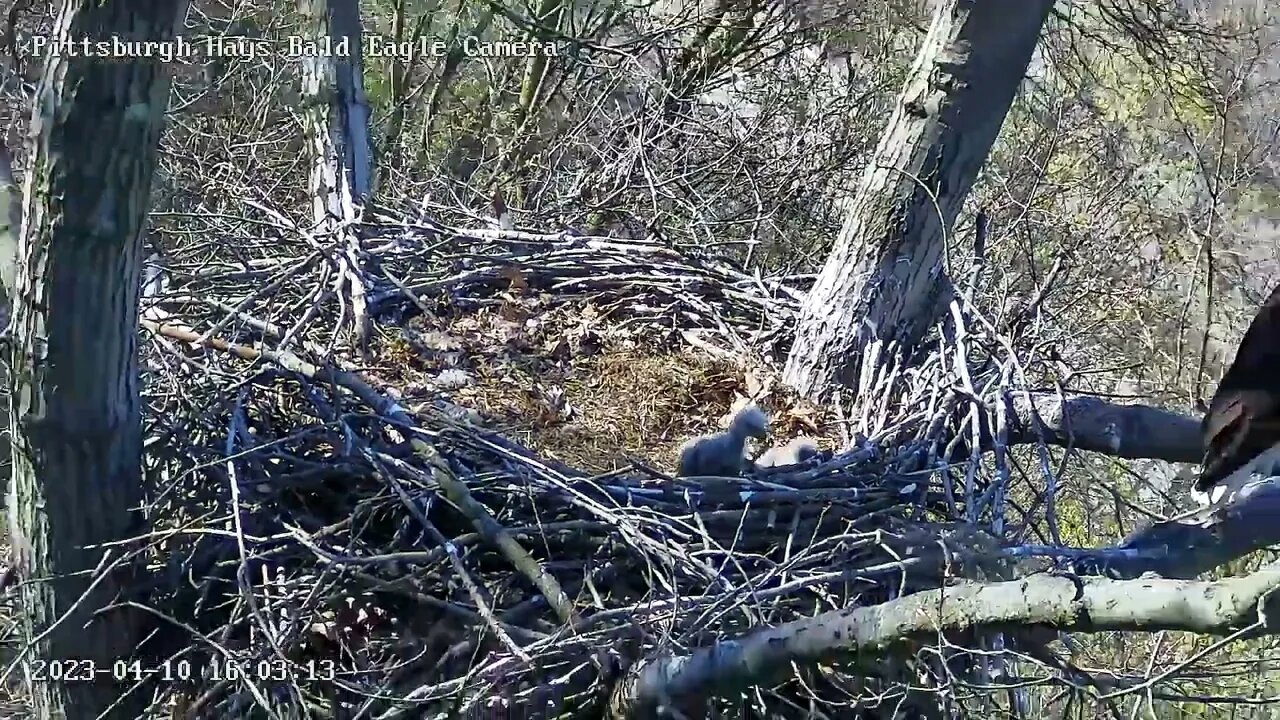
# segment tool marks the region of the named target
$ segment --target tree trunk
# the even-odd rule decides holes
[[[330,41],[335,50],[302,57],[302,94],[307,100],[304,116],[304,130],[312,150],[311,192],[315,217],[321,233],[332,233],[344,239],[340,262],[342,269],[339,291],[348,299],[355,346],[367,351],[370,330],[363,265],[365,254],[358,237],[349,228],[372,193],[372,163],[368,124],[369,110],[362,79],[362,29],[357,0],[300,0],[299,8],[311,37],[319,42]],[[340,42],[346,44],[346,51],[337,51]]]
[[[102,609],[134,593],[129,566],[95,574],[105,555],[101,545],[141,534],[141,439],[137,331],[143,229],[169,90],[168,76],[160,60],[134,55],[109,59],[67,53],[50,55],[36,101],[29,171],[25,178],[26,218],[19,254],[13,320],[13,493],[9,511],[15,564],[22,581],[22,630],[31,646],[23,660],[35,718],[139,718],[150,697],[120,697],[131,684],[110,680],[113,661],[135,657],[145,616],[125,608]],[[56,36],[76,40],[170,41],[187,5],[181,0],[67,0],[59,14]],[[95,679],[54,681],[33,672],[38,663],[61,663],[62,670],[84,672],[85,664],[67,664],[68,659],[92,660],[100,671]],[[113,561],[122,554],[119,547],[109,552]]]
[[[299,7],[312,37],[320,41],[326,38],[336,46],[341,41],[346,41],[349,52],[322,53],[303,57],[303,94],[310,102],[308,118],[319,132],[309,139],[315,144],[316,157],[326,163],[321,173],[312,176],[315,202],[323,206],[325,211],[339,216],[350,207],[366,202],[372,190],[372,163],[370,155],[369,108],[363,85],[362,52],[362,27],[357,0],[301,0]]]
[[[21,189],[16,183],[12,167],[12,157],[4,143],[0,139],[0,226],[0,276],[0,285],[3,285],[4,299],[4,316],[0,321],[0,328],[4,327],[10,316],[12,297],[16,280],[21,211]]]
[[[12,167],[12,156],[0,139],[0,226],[0,283],[0,331],[7,329],[12,315],[12,300],[17,275],[22,194],[21,189],[16,183]],[[12,439],[10,432],[9,397],[10,378],[6,367],[0,367],[0,391],[3,395],[0,399],[0,430],[6,437],[0,438],[0,476],[12,481],[11,453]],[[6,485],[3,504],[7,505],[12,490]]]
[[[528,118],[536,115],[535,102],[545,102],[544,82],[549,64],[548,59],[543,53],[532,53],[527,57],[521,83],[521,88],[514,126],[518,135],[523,131],[523,125]],[[552,28],[558,32],[563,21],[564,5],[558,0],[540,0],[535,12],[534,20],[540,27],[530,28],[524,39],[536,43],[547,34],[542,28]],[[513,142],[520,142],[513,138]]]
[[[784,369],[784,381],[809,398],[821,399],[839,385],[851,386],[857,375],[861,351],[874,341],[896,342],[901,350],[918,345],[949,299],[950,283],[942,271],[947,234],[991,148],[1026,70],[1053,1],[1045,0],[942,0],[899,101],[850,205],[843,227],[801,311],[795,342]]]

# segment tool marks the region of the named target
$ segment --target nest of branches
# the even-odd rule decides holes
[[[326,252],[328,242],[281,223],[276,241],[241,247],[232,267],[209,267],[191,244],[167,254],[167,285],[147,300],[149,429],[157,587],[151,603],[180,630],[164,651],[166,665],[187,667],[161,694],[197,717],[244,716],[252,707],[288,707],[290,716],[397,717],[483,716],[568,717],[629,714],[689,696],[689,677],[666,686],[680,659],[707,648],[749,648],[752,635],[829,611],[868,606],[943,582],[957,556],[942,543],[966,491],[974,512],[997,514],[1004,499],[971,471],[956,489],[933,478],[957,415],[951,358],[966,356],[956,345],[903,373],[877,345],[863,361],[864,377],[847,419],[858,432],[831,458],[719,481],[674,479],[639,461],[613,473],[592,475],[544,458],[505,438],[436,389],[411,399],[401,389],[323,352],[340,343],[333,278],[344,270]],[[523,288],[566,304],[585,298],[611,309],[617,322],[647,323],[660,338],[675,325],[725,347],[762,347],[787,332],[798,291],[755,278],[725,262],[688,258],[671,250],[598,238],[448,231],[436,226],[387,224],[363,227],[371,257],[361,276],[382,330],[392,334],[403,317],[483,305],[511,285],[515,266]],[[722,659],[739,669],[711,673],[749,689],[693,699],[705,712],[748,711],[754,715],[828,714],[898,705],[934,671],[942,684],[946,662],[890,673],[881,659],[869,664],[832,641],[799,666],[794,652]]]

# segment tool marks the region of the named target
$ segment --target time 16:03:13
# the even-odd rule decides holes
[[[158,666],[148,666],[140,660],[116,660],[108,667],[103,667],[91,660],[34,661],[32,665],[36,679],[57,682],[91,682],[96,679],[137,680],[155,678],[172,682],[183,682],[187,680],[208,680],[212,682],[246,680],[265,683],[316,680],[334,680],[338,674],[337,662],[330,660],[310,660],[291,662],[278,658],[259,660],[234,660],[218,655],[204,661],[194,661],[181,657],[164,661]]]
[[[197,679],[208,681],[228,681],[249,680],[257,682],[316,681],[331,681],[336,678],[337,670],[336,662],[329,659],[314,659],[294,663],[279,658],[238,661],[219,656],[215,656],[204,662],[196,662],[183,658],[172,659],[162,663],[157,667],[149,667],[137,660],[123,660],[114,662],[110,673],[115,679],[139,681],[148,677],[153,677],[168,681],[184,681]]]

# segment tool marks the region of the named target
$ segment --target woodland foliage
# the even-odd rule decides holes
[[[563,714],[635,713],[675,687],[713,714],[890,716],[898,706],[1080,718],[1097,707],[1167,716],[1238,714],[1276,692],[1271,638],[1238,615],[1198,631],[1037,616],[1029,635],[1001,630],[1020,599],[1040,609],[1070,608],[1071,583],[1042,577],[1002,606],[975,589],[980,622],[886,632],[877,623],[955,580],[994,584],[1042,568],[1021,557],[990,561],[993,545],[1110,547],[1139,527],[1183,509],[1184,458],[1116,459],[995,411],[983,430],[953,389],[1001,407],[1018,393],[1093,394],[1190,415],[1210,391],[1252,309],[1276,276],[1274,62],[1278,32],[1253,3],[1061,3],[947,248],[948,273],[965,281],[960,338],[938,335],[920,363],[871,346],[876,362],[840,402],[819,409],[795,399],[771,379],[788,349],[799,302],[825,256],[930,21],[925,4],[895,0],[833,4],[399,1],[360,4],[365,31],[390,41],[441,40],[444,55],[362,58],[375,162],[374,194],[356,231],[373,261],[367,299],[376,323],[370,356],[358,358],[340,327],[328,235],[313,228],[298,62],[280,50],[302,31],[299,11],[288,3],[194,4],[184,31],[272,49],[252,56],[197,57],[178,65],[147,239],[166,277],[144,313],[149,499],[159,526],[145,543],[164,611],[192,632],[162,650],[197,667],[217,657],[248,667],[283,656],[296,668],[337,657],[336,678],[292,674],[284,682],[150,682],[145,691],[195,717],[241,716],[267,705],[300,716],[441,716],[506,708]],[[671,450],[747,395],[769,404],[779,433],[817,435],[838,452],[829,462],[717,487],[671,480]],[[38,59],[21,53],[22,40],[51,29],[51,9],[11,2],[10,145],[20,151]],[[474,57],[463,40],[553,42],[557,56]],[[1259,575],[1202,592],[1235,609],[1259,600]],[[984,432],[1000,449],[978,460],[948,453]],[[1215,572],[1243,576],[1267,559],[1254,554]],[[1116,587],[1088,582],[1082,595],[1104,606]],[[979,211],[989,227],[980,263],[972,259]],[[688,657],[695,672],[663,684]],[[1050,625],[1090,634],[1035,634]]]

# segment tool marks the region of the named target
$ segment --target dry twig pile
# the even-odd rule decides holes
[[[946,358],[965,357],[964,346],[948,345],[909,372],[898,372],[889,352],[869,359],[848,419],[858,434],[831,460],[718,483],[676,481],[641,465],[595,477],[546,460],[493,432],[431,387],[417,400],[351,364],[319,362],[339,338],[332,287],[342,267],[326,259],[326,243],[272,215],[276,237],[241,246],[235,267],[213,266],[199,246],[187,245],[167,259],[167,285],[147,312],[151,455],[155,485],[153,555],[166,575],[152,604],[185,629],[172,662],[241,670],[230,682],[201,677],[185,685],[184,701],[198,717],[242,716],[248,706],[269,705],[320,717],[367,717],[508,716],[598,716],[621,677],[641,658],[671,655],[827,610],[870,604],[943,582],[939,523],[958,517],[967,492],[971,516],[1002,516],[1003,493],[990,491],[974,461],[957,486],[929,481],[957,407],[952,381],[981,394],[966,373],[957,376]],[[362,228],[370,255],[361,273],[385,333],[406,313],[428,317],[494,303],[515,287],[555,305],[588,299],[620,322],[698,330],[725,347],[761,347],[786,334],[799,290],[657,247],[575,237],[490,233],[453,234],[436,227],[386,223]],[[733,701],[762,713],[827,712],[899,702],[901,694],[846,659],[834,665],[811,665],[777,685],[766,682]],[[617,691],[614,708],[654,702],[643,696]],[[1009,391],[997,381],[984,390]]]

